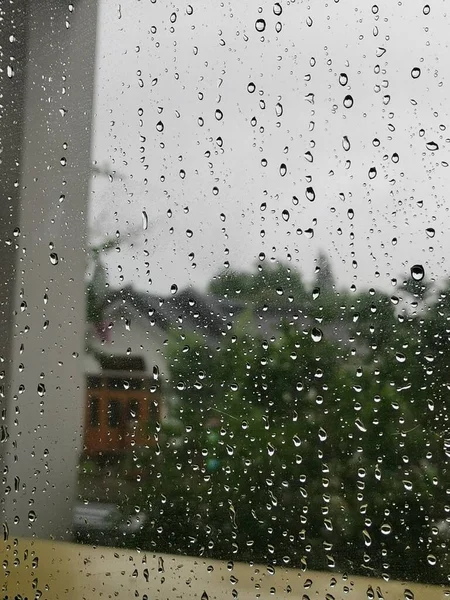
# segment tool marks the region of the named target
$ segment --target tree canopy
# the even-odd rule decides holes
[[[444,583],[450,568],[447,551],[449,495],[447,461],[450,455],[450,437],[447,430],[449,392],[448,355],[450,309],[448,284],[424,311],[412,314],[398,307],[396,297],[374,290],[352,295],[337,291],[329,264],[322,259],[320,275],[308,290],[299,274],[283,266],[259,270],[255,273],[229,273],[212,280],[209,291],[247,302],[250,308],[246,315],[213,346],[187,332],[173,336],[168,349],[172,383],[179,398],[177,426],[160,430],[158,451],[147,456],[148,481],[133,501],[152,516],[139,544],[156,550],[258,561],[303,568],[334,569],[360,574]],[[254,327],[254,316],[264,304],[287,315],[277,329],[277,335],[265,339]],[[284,309],[292,303],[311,315],[310,326],[301,328]],[[321,317],[320,298],[313,299],[314,289],[320,286],[326,290],[327,320]],[[285,304],[286,295],[295,301]]]

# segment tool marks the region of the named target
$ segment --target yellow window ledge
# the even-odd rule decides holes
[[[240,563],[231,564],[206,559],[95,547],[33,539],[20,539],[3,542],[0,553],[3,568],[0,578],[2,599],[59,599],[88,600],[102,598],[135,598],[152,600],[159,599],[198,598],[203,600],[232,599],[237,591],[239,600],[250,598],[322,599],[332,600],[365,599],[373,595],[374,599],[397,600],[413,599],[440,600],[450,597],[450,591],[440,587],[401,582],[317,572],[306,572],[278,567],[272,575],[265,566]]]

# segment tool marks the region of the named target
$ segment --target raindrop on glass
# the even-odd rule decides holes
[[[266,23],[264,19],[258,19],[255,23],[255,27],[258,32],[262,32],[264,31],[266,27]]]
[[[311,329],[311,337],[313,341],[317,343],[321,341],[323,338],[323,333],[319,328],[315,327]]]
[[[28,520],[31,524],[32,523],[37,519],[35,511],[31,510],[28,513]]]
[[[344,107],[348,109],[352,107],[354,102],[353,97],[350,95],[346,95],[343,102]]]
[[[415,281],[420,281],[424,279],[425,273],[423,266],[419,264],[417,264],[412,266],[410,270],[412,279]]]
[[[313,201],[315,200],[315,192],[313,188],[311,187],[307,187],[305,193],[307,199],[312,202]]]
[[[327,438],[327,433],[325,429],[321,427],[320,428],[318,434],[320,442],[321,441],[325,441]]]

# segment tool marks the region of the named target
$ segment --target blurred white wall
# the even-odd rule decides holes
[[[1,38],[5,62],[14,70],[5,76],[6,91],[15,102],[3,106],[0,134],[7,145],[1,155],[9,158],[1,166],[1,173],[7,186],[0,218],[1,249],[12,240],[12,250],[2,260],[2,276],[8,281],[1,289],[3,339],[1,349],[5,367],[5,386],[2,422],[9,437],[3,445],[4,476],[1,491],[3,514],[11,535],[36,535],[40,537],[66,538],[70,536],[71,509],[75,493],[77,459],[81,449],[84,396],[83,364],[84,324],[85,227],[90,171],[90,148],[97,9],[95,0],[78,0],[71,3],[58,0],[13,0],[5,10]]]

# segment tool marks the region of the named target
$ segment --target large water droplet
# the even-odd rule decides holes
[[[264,19],[258,19],[255,23],[255,27],[258,32],[262,32],[264,31],[266,27],[266,23]]]
[[[435,555],[431,554],[430,553],[427,557],[427,561],[430,566],[435,566],[437,562],[437,559]]]
[[[430,141],[426,143],[426,148],[430,151],[436,151],[440,148],[439,147],[437,143],[433,141]]]
[[[312,202],[313,201],[315,200],[315,192],[313,188],[311,187],[307,187],[305,193],[307,199]]]
[[[344,107],[348,109],[352,107],[354,103],[353,97],[350,95],[346,95],[343,101],[343,103]]]
[[[346,136],[344,136],[342,142],[343,149],[346,151],[350,150],[351,145],[348,137]]]
[[[425,274],[425,273],[424,269],[422,265],[417,264],[412,266],[410,270],[412,279],[415,281],[420,281],[424,278]]]
[[[314,342],[320,342],[323,338],[323,333],[319,328],[315,327],[313,327],[311,331],[311,337]]]
[[[160,573],[164,572],[164,561],[162,557],[158,557],[158,572]]]
[[[327,438],[327,433],[325,429],[321,427],[320,428],[318,432],[318,436],[320,441],[325,441]]]
[[[57,254],[58,253],[52,252],[49,256],[51,264],[53,265],[57,265],[59,261],[59,258]]]
[[[420,77],[421,73],[421,71],[419,67],[414,67],[411,71],[411,77],[414,79],[416,79]]]
[[[377,171],[376,167],[371,167],[368,173],[369,179],[374,179],[377,175]]]
[[[254,93],[256,89],[256,87],[254,83],[253,82],[249,82],[247,86],[247,91],[250,93]]]
[[[362,533],[363,533],[364,542],[366,547],[372,546],[371,545],[372,541],[371,537],[369,533],[365,528]]]
[[[359,418],[355,420],[355,424],[361,432],[367,432],[367,430],[362,421]]]
[[[281,4],[277,2],[278,3],[275,3],[273,7],[273,11],[276,16],[280,16],[282,13],[282,9]]]
[[[146,212],[147,211],[142,211],[142,225],[144,230],[147,230],[148,228],[148,216]]]
[[[31,510],[28,513],[28,519],[30,523],[33,523],[36,519],[37,517],[35,511]]]
[[[348,77],[347,74],[342,72],[339,76],[339,81],[340,85],[344,86],[347,85],[348,81]]]
[[[435,229],[431,227],[427,227],[429,228],[426,228],[426,233],[428,237],[433,238],[435,235]]]

